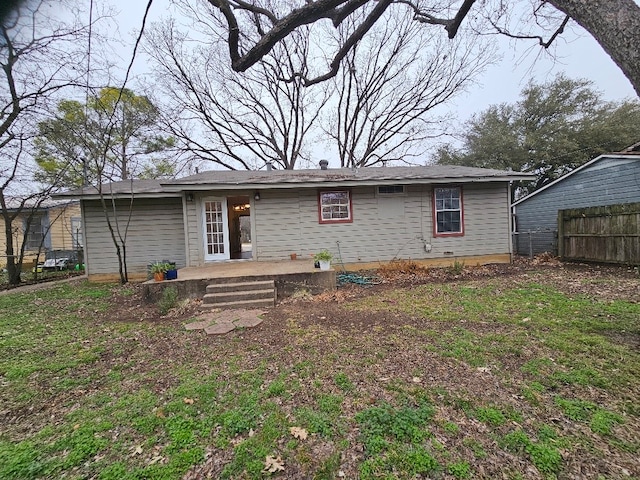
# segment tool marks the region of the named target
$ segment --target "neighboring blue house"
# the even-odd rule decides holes
[[[557,219],[559,210],[627,203],[640,202],[640,142],[620,153],[603,154],[571,172],[512,204],[514,219],[514,252],[524,255],[548,252],[557,254]]]

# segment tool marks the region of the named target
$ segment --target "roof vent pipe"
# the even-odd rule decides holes
[[[273,170],[273,166],[271,161],[266,161],[266,169],[267,171],[271,171]]]
[[[319,163],[321,171],[322,170],[327,170],[328,166],[328,161],[326,160],[321,160]]]

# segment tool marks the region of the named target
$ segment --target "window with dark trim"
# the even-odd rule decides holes
[[[455,236],[464,234],[463,210],[462,187],[451,186],[451,187],[434,188],[434,231],[435,235],[444,235]]]
[[[351,194],[350,190],[331,190],[329,191],[319,191],[318,197],[319,223],[348,223],[352,222],[352,209]]]

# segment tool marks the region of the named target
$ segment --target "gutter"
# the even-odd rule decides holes
[[[233,183],[200,183],[162,184],[163,189],[167,192],[198,191],[223,190],[255,190],[309,188],[331,188],[386,185],[404,184],[402,185],[443,184],[484,183],[497,182],[508,182],[520,180],[528,181],[536,179],[535,175],[524,174],[505,177],[487,177],[465,178],[455,177],[424,179],[353,180],[304,182],[244,183],[239,182]]]

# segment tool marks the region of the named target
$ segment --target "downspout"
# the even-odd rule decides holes
[[[182,196],[183,212],[183,224],[185,244],[185,259],[186,267],[193,266],[191,265],[190,244],[190,239],[188,225],[188,195],[191,199],[190,203],[194,203],[195,201],[193,194],[188,194],[184,191]]]
[[[513,260],[513,242],[514,238],[513,227],[513,217],[515,213],[515,207],[512,206],[512,182],[507,182],[509,204],[508,209],[509,226],[508,231],[508,244],[509,246],[510,264]]]
[[[80,199],[81,221],[81,225],[83,237],[83,241],[82,250],[83,250],[82,261],[85,266],[85,275],[90,279],[90,262],[87,261],[89,256],[88,251],[88,243],[87,239],[88,237],[86,227],[86,204],[81,195]]]

